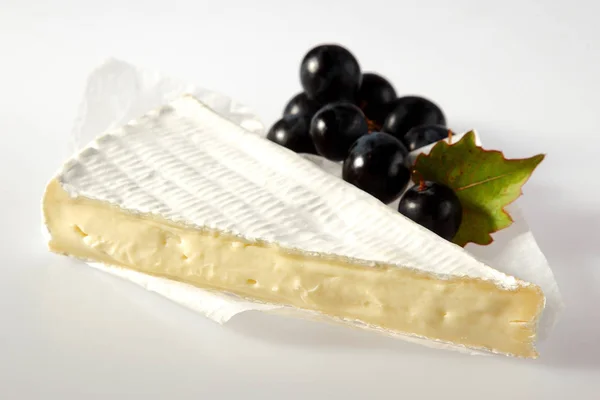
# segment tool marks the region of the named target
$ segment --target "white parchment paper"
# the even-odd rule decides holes
[[[120,126],[152,109],[168,103],[183,94],[192,94],[218,113],[254,133],[265,136],[265,126],[251,109],[223,95],[196,85],[176,80],[156,71],[146,70],[112,58],[95,70],[89,77],[71,138],[72,151],[79,150],[100,134],[108,129]],[[489,246],[468,245],[467,249],[476,257],[491,266],[505,273],[536,284],[542,288],[546,297],[546,307],[539,326],[539,339],[544,339],[550,332],[563,308],[561,296],[551,270],[520,210],[515,202],[507,208],[515,222],[508,228],[493,235],[495,241]],[[125,279],[189,308],[221,324],[226,322],[237,314],[251,310],[291,313],[306,318],[321,319],[318,315],[281,306],[245,300],[233,295],[199,289],[193,286],[147,275],[117,267],[94,263],[89,263],[93,267]],[[341,175],[341,166],[318,156],[305,156],[336,177]],[[393,334],[391,335],[430,346],[449,348],[470,353],[477,353],[458,346],[449,345]],[[362,328],[369,328],[355,321],[338,321],[339,322]],[[428,152],[432,145],[418,151]],[[453,140],[458,140],[463,135],[457,135]],[[410,154],[414,158],[418,153]]]

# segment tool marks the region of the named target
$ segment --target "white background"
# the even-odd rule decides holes
[[[46,1],[0,0],[0,250],[0,399],[201,399],[461,398],[466,399],[599,399],[600,387],[600,243],[594,238],[600,225],[600,100],[600,31],[598,2],[591,1],[458,1],[210,1]],[[565,298],[567,309],[554,334],[540,346],[541,358],[535,361],[469,356],[432,350],[363,332],[315,323],[257,314],[242,315],[223,327],[126,283],[47,252],[41,239],[39,203],[45,183],[67,155],[69,134],[87,74],[110,55],[219,90],[255,108],[268,125],[278,117],[287,99],[299,90],[298,65],[304,53],[315,43],[340,42],[354,51],[364,70],[377,70],[391,79],[400,94],[424,94],[442,105],[454,130],[477,128],[489,148],[503,149],[509,158],[543,153],[549,155],[524,188],[525,196],[519,200],[542,249],[548,257]]]

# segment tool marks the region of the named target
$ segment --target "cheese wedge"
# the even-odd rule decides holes
[[[50,236],[49,246],[52,251],[81,259],[108,264],[209,289],[232,293],[247,299],[299,308],[389,331],[490,352],[534,358],[537,323],[546,302],[540,287],[504,274],[479,262],[465,251],[416,224],[355,187],[328,174],[296,154],[248,132],[220,116],[188,95],[123,126],[104,134],[67,162],[47,186],[43,201],[44,220]]]

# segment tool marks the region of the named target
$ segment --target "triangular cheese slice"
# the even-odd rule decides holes
[[[103,135],[67,162],[47,187],[43,201],[44,220],[50,235],[50,250],[86,260],[118,266],[204,288],[236,294],[247,299],[291,306],[393,332],[493,352],[526,357],[536,357],[534,345],[538,320],[545,304],[542,289],[486,266],[463,250],[407,219],[364,192],[331,175],[296,154],[248,132],[220,116],[188,95]]]

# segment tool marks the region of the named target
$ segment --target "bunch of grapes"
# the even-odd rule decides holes
[[[300,78],[303,91],[292,97],[284,108],[283,117],[272,126],[267,135],[268,139],[293,151],[300,153],[318,154],[332,161],[343,162],[343,179],[388,204],[397,199],[406,189],[411,177],[408,152],[438,141],[448,136],[445,117],[440,107],[426,98],[415,96],[398,97],[392,84],[384,77],[375,73],[363,73],[357,60],[352,53],[345,48],[334,44],[324,44],[311,49],[303,58],[300,68]],[[399,212],[448,239],[452,238],[458,229],[462,213],[458,199],[450,188],[431,182],[425,182],[406,192],[400,202]]]

